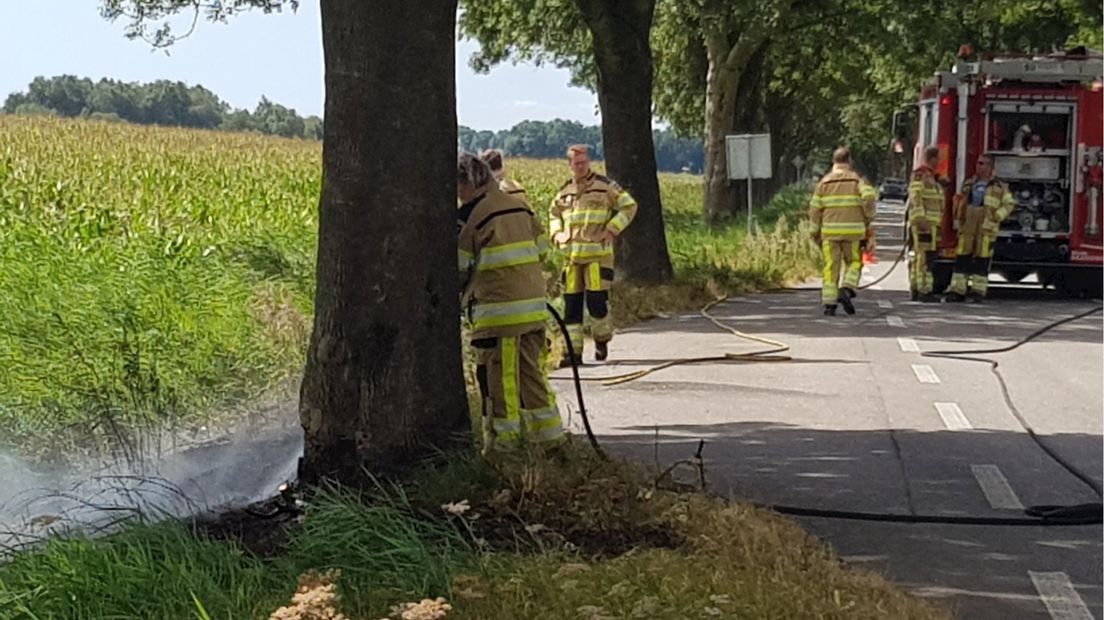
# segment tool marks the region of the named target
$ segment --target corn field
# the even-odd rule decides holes
[[[250,402],[295,379],[302,366],[311,320],[321,155],[319,143],[253,135],[146,127],[125,124],[0,115],[0,369],[0,445],[41,459],[64,459],[81,450],[95,452],[133,449],[134,429],[193,429],[212,424],[237,404]],[[774,231],[745,241],[741,224],[709,231],[700,222],[701,179],[686,175],[661,175],[671,255],[681,279],[771,285],[810,274],[817,259],[803,232],[781,218]],[[526,186],[537,208],[547,206],[568,172],[562,161],[509,160],[508,172]],[[775,212],[801,210],[804,196],[783,194]]]

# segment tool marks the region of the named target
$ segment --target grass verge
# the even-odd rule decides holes
[[[216,540],[226,535],[225,522],[200,526],[178,523],[140,525],[103,539],[55,539],[0,566],[0,618],[263,618],[285,605],[278,618],[311,619],[309,605],[340,610],[349,618],[589,618],[893,618],[927,620],[949,618],[945,612],[909,596],[876,575],[846,568],[833,553],[788,520],[752,507],[679,491],[627,464],[600,461],[577,441],[555,456],[526,455],[492,463],[467,455],[441,455],[399,486],[384,484],[364,494],[329,488],[309,499],[305,511],[294,520],[254,520],[249,527],[278,530],[262,546],[243,547],[242,539]],[[424,600],[422,617],[401,606]],[[447,616],[433,616],[429,609],[443,610],[437,596],[448,602]],[[300,595],[290,604],[300,574]]]

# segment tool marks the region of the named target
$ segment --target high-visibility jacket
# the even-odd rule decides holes
[[[933,229],[937,228],[942,220],[945,199],[944,190],[937,180],[935,173],[930,167],[922,166],[914,170],[908,191],[908,218],[910,226],[916,226],[924,221],[928,221]]]
[[[524,203],[506,195],[492,182],[477,190],[477,196],[460,208],[461,227],[458,245],[458,265],[473,339],[521,335],[543,326],[547,317],[546,302],[546,285],[541,266],[550,246],[538,218]]]
[[[514,198],[522,201],[531,208],[531,203],[526,190],[520,183],[508,177],[503,176],[499,182],[499,189],[504,193]]]
[[[821,179],[814,190],[809,207],[809,218],[821,238],[827,240],[863,240],[867,235],[867,230],[875,216],[876,192],[863,177],[846,164],[835,164],[832,170]]]
[[[611,245],[599,241],[606,230],[619,234],[632,222],[637,210],[637,204],[630,194],[624,190],[614,181],[592,171],[581,183],[571,180],[562,185],[552,203],[549,213],[549,233],[553,236],[562,231],[569,232],[569,240],[561,245],[569,263],[580,264],[590,263],[612,257],[613,250]]]
[[[971,206],[971,194],[978,180],[973,176],[964,182],[961,191],[954,197],[953,206],[954,220],[958,223],[958,235],[979,235],[996,236],[1001,222],[1011,214],[1016,205],[1014,197],[1007,184],[996,178],[991,178],[987,183],[982,205]]]

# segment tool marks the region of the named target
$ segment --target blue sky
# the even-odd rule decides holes
[[[129,81],[149,81],[163,78],[204,85],[235,107],[253,108],[262,94],[305,115],[321,113],[323,102],[322,51],[317,0],[304,0],[298,13],[272,14],[248,13],[237,16],[225,25],[201,21],[192,36],[177,43],[168,53],[153,51],[147,43],[124,38],[124,22],[109,23],[98,15],[99,0],[0,0],[0,99],[25,88],[34,77],[69,74],[96,79],[107,77]],[[569,75],[565,70],[506,64],[480,76],[467,67],[467,59],[478,47],[470,41],[461,41],[457,51],[458,122],[477,129],[505,129],[524,119],[549,120],[559,117],[596,125],[596,97],[587,90],[568,86]],[[173,23],[179,32],[187,27],[189,19]]]

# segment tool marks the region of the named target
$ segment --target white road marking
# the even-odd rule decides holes
[[[1073,586],[1068,575],[1063,572],[1043,572],[1027,571],[1043,603],[1054,620],[1095,620],[1093,616]]]
[[[888,325],[892,327],[903,328],[905,327],[904,320],[900,317],[895,315],[891,315],[886,317],[886,321]]]
[[[963,413],[958,405],[952,402],[935,402],[934,406],[941,418],[946,428],[950,430],[972,430],[972,425]]]
[[[877,305],[881,308],[885,309],[889,309],[893,308],[893,302],[886,300],[878,300]]]
[[[997,509],[1022,510],[1023,506],[1006,479],[996,465],[971,465],[971,469],[982,491],[992,508]]]
[[[940,379],[931,366],[927,365],[916,365],[912,365],[912,369],[917,378],[921,383],[934,384],[940,383]]]
[[[900,348],[903,352],[918,353],[919,349],[918,343],[913,338],[898,337],[897,340]]]

